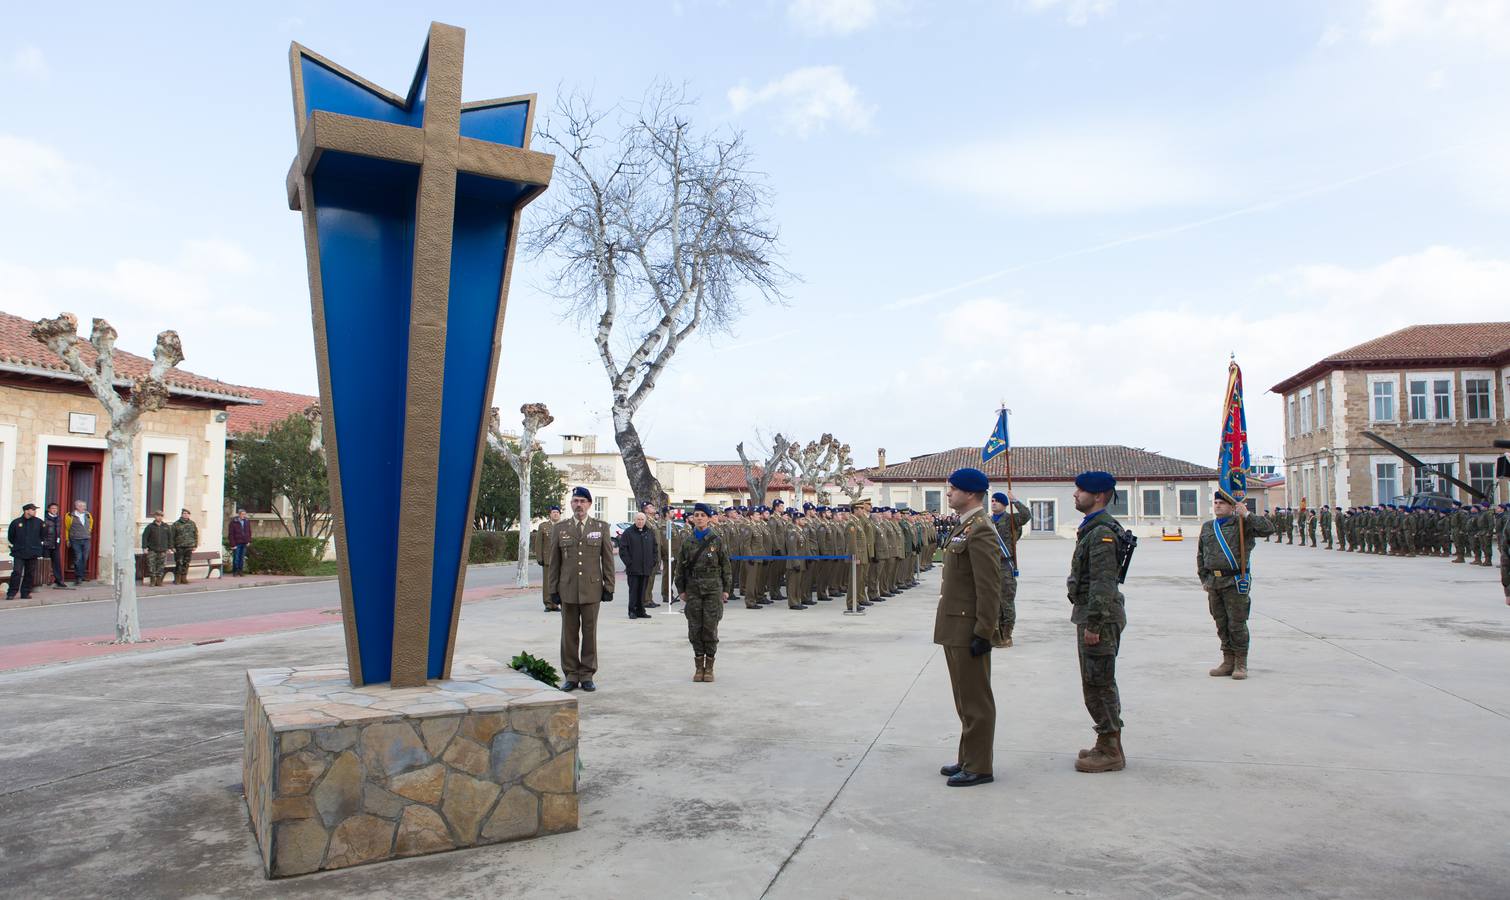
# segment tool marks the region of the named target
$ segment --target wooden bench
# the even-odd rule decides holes
[[[206,579],[216,573],[223,575],[222,554],[218,551],[196,551],[191,554],[190,561],[190,570],[202,563],[207,568]],[[141,581],[149,578],[147,555],[146,551],[138,551],[135,555],[136,565],[135,569],[137,581]],[[170,559],[164,559],[164,565],[165,573],[171,574],[174,562]],[[168,551],[166,555],[171,558],[175,555],[175,551]]]
[[[34,588],[51,584],[51,562],[48,558],[44,557],[38,560],[35,572],[35,581]],[[0,583],[8,588],[13,566],[13,560],[7,557],[0,560]]]

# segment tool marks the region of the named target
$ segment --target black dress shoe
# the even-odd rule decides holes
[[[561,686],[561,690],[567,692],[575,691],[578,687],[578,682],[571,680],[566,680]]]
[[[807,606],[815,606],[817,601],[813,600],[809,598],[810,599],[804,599],[801,601],[802,605]]]
[[[939,773],[946,777],[952,777],[962,771],[962,767],[958,764],[942,766]]]
[[[836,598],[833,596],[822,596],[818,598],[821,601],[831,601]]]
[[[648,619],[653,617],[647,612],[642,611],[633,618]]]
[[[763,598],[757,601],[761,605],[770,605],[774,604],[774,600],[770,598]]]
[[[654,602],[649,602],[643,605],[648,609],[651,608],[658,608],[661,604]]]
[[[974,774],[962,769],[948,778],[947,786],[955,787],[972,786],[994,782],[994,776],[990,774]]]
[[[597,690],[595,683],[591,680],[584,680],[580,686],[583,691],[588,692],[593,692]],[[990,776],[982,776],[988,779],[990,779]],[[981,777],[979,776],[971,776],[974,777]]]
[[[890,595],[879,595],[870,599],[872,603],[884,602]]]

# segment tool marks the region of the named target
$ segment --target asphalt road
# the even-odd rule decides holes
[[[270,586],[238,588],[139,598],[142,628],[147,629],[314,608],[338,608],[340,600],[336,580]],[[113,635],[115,619],[114,601],[102,600],[0,611],[0,647],[43,641],[92,638]],[[466,588],[512,587],[515,575],[514,565],[469,567]],[[538,585],[541,575],[540,567],[531,564],[531,582]]]

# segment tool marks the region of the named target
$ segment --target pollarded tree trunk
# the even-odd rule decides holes
[[[114,589],[117,610],[116,643],[133,643],[141,640],[136,597],[135,548],[134,441],[141,428],[141,414],[163,408],[168,398],[166,372],[183,360],[180,338],[171,330],[158,333],[151,370],[133,380],[126,400],[117,391],[113,354],[117,333],[105,319],[95,318],[89,343],[97,355],[92,368],[82,360],[76,317],[66,312],[56,318],[36,321],[30,335],[53,351],[88,387],[105,409],[110,422],[106,437],[109,453],[113,500],[111,533]]]
[[[502,453],[516,473],[520,485],[518,521],[519,537],[516,554],[516,587],[524,588],[529,586],[528,562],[529,555],[528,530],[532,520],[531,473],[533,456],[538,448],[537,432],[555,420],[543,403],[524,404],[520,410],[523,417],[523,429],[520,443],[517,450],[504,440],[501,433],[500,419],[496,408],[491,411],[489,427],[489,442]]]
[[[615,429],[615,438],[625,465],[628,478],[635,495],[642,502],[649,500],[661,508],[668,504],[669,498],[655,474],[648,464],[642,442],[634,425],[630,413],[616,406],[613,414]]]

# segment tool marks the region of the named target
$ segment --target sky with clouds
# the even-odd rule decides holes
[[[862,465],[884,446],[891,460],[985,440],[999,402],[1012,407],[1014,444],[1124,443],[1212,464],[1229,353],[1244,365],[1255,448],[1280,449],[1280,404],[1267,387],[1329,353],[1409,323],[1500,320],[1510,291],[1510,148],[1510,0],[1284,0],[1254,5],[1165,0],[660,0],[579,6],[438,2],[422,13],[375,15],[372,3],[154,4],[152,10],[102,3],[11,9],[0,43],[0,84],[9,103],[0,146],[0,310],[32,317],[65,311],[111,318],[126,348],[145,353],[164,326],[181,332],[189,370],[235,383],[316,392],[301,222],[285,203],[282,181],[295,151],[286,48],[294,39],[395,91],[406,89],[430,18],[468,28],[466,98],[538,92],[546,109],[559,91],[580,86],[602,102],[633,101],[657,78],[687,84],[701,129],[742,129],[771,187],[787,265],[799,276],[783,306],[753,304],[732,330],[687,344],[638,418],[651,453],[678,458],[732,458],[734,445],[778,430],[807,439],[827,430],[852,444]],[[505,410],[542,400],[558,418],[544,438],[554,450],[562,433],[598,433],[611,442],[608,388],[590,339],[544,290],[549,260],[521,259],[515,267],[495,403]]]

